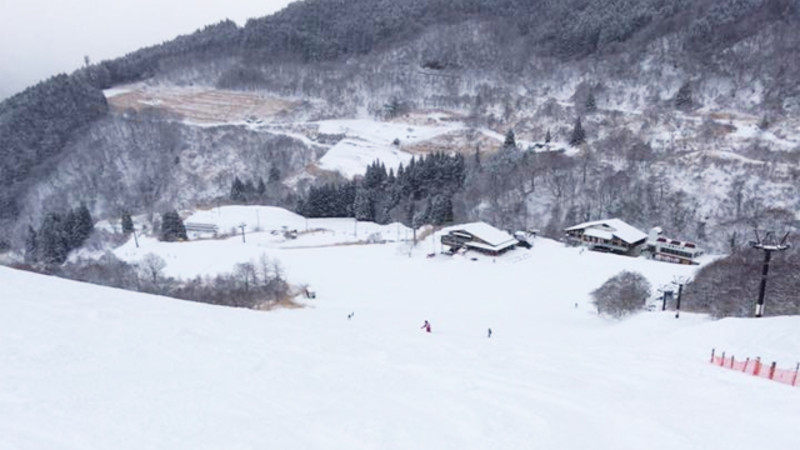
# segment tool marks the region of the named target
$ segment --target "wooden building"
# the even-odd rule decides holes
[[[643,232],[619,219],[610,219],[587,222],[565,229],[566,236],[569,241],[587,247],[592,250],[608,252],[631,256],[639,256],[648,236]]]
[[[475,222],[454,227],[446,234],[441,236],[441,243],[449,248],[449,253],[454,253],[462,249],[477,251],[489,255],[496,256],[514,248],[519,242],[516,238],[506,232],[493,227],[491,225],[481,222]]]
[[[652,259],[681,264],[697,264],[699,263],[695,260],[705,252],[695,243],[669,238],[662,235],[662,228],[656,227],[650,231],[644,254]]]

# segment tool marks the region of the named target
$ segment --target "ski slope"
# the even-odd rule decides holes
[[[262,312],[211,306],[116,290],[0,268],[0,381],[0,449],[175,449],[355,449],[676,449],[799,448],[800,390],[709,365],[711,347],[741,356],[758,356],[791,368],[800,356],[800,317],[711,320],[701,315],[645,312],[621,322],[599,317],[589,305],[588,293],[621,269],[638,270],[657,286],[696,268],[564,248],[556,242],[538,238],[532,250],[519,249],[499,258],[426,256],[434,246],[433,236],[411,251],[404,242],[352,245],[362,229],[374,233],[382,227],[363,223],[347,238],[354,221],[318,218],[313,227],[333,229],[285,241],[268,230],[298,219],[284,211],[261,209],[258,218],[265,230],[246,237],[170,244],[142,239],[138,250],[129,242],[116,253],[132,260],[150,251],[165,257],[169,274],[182,276],[231,270],[230,265],[265,254],[281,261],[291,282],[310,283],[318,295],[302,309]],[[220,223],[253,217],[254,209],[231,207],[216,211]],[[434,327],[430,335],[419,329],[425,319]],[[399,225],[384,230],[401,237]]]

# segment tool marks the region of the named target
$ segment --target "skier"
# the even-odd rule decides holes
[[[351,318],[352,320],[353,315],[354,317],[354,312],[350,312],[352,313],[349,313],[347,317],[349,321]]]
[[[425,320],[423,325],[422,325],[421,329],[423,329],[428,333],[432,332],[431,331],[431,327],[430,323],[426,320]]]
[[[490,328],[488,328],[487,338],[491,338],[492,333],[492,329]]]

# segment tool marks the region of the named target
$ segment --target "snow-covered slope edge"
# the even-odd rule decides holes
[[[800,390],[710,366],[707,362],[711,347],[791,364],[800,352],[797,317],[712,321],[697,315],[650,312],[619,323],[596,316],[587,305],[587,292],[619,269],[636,268],[654,282],[667,280],[684,267],[563,248],[548,240],[537,240],[535,248],[497,259],[426,258],[420,252],[402,253],[395,244],[314,248],[272,248],[292,278],[310,281],[320,293],[309,308],[268,313],[208,306],[99,287],[0,268],[3,313],[0,317],[0,447],[5,448],[301,448],[544,448],[577,449],[793,448],[800,444],[795,422],[800,412]],[[234,239],[225,242],[245,259],[247,245]],[[418,329],[425,318],[434,325],[430,336]],[[485,338],[487,326],[495,330],[492,339]],[[171,248],[187,248],[196,243],[181,243]]]

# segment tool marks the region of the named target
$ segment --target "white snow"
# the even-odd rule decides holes
[[[493,246],[498,247],[508,243],[509,242],[514,242],[517,240],[506,232],[498,229],[484,222],[475,222],[452,227],[446,231],[454,230],[464,230],[478,237]]]
[[[576,230],[588,228],[595,228],[601,231],[608,231],[618,238],[628,243],[634,243],[647,238],[646,234],[621,220],[616,218],[585,222],[566,229],[569,230]],[[604,233],[598,233],[595,237],[603,237]]]
[[[463,124],[457,122],[451,123],[444,123],[431,118],[433,126],[422,126],[397,122],[385,122],[362,119],[320,121],[311,124],[317,125],[319,133],[330,134],[340,134],[347,136],[331,148],[319,161],[319,167],[327,170],[340,172],[344,176],[350,178],[356,175],[363,175],[367,166],[378,160],[382,161],[387,168],[397,169],[401,163],[405,165],[411,160],[412,154],[402,150],[402,145],[422,142],[453,131],[463,128]],[[396,138],[400,141],[401,147],[392,145]]]
[[[413,155],[390,145],[382,145],[355,139],[343,139],[331,148],[319,161],[318,166],[323,169],[337,171],[347,178],[364,174],[367,166],[379,159],[388,168],[397,169],[401,164],[408,165]]]
[[[119,87],[115,88],[112,88],[104,90],[103,93],[106,98],[110,98],[127,93],[132,92],[133,89],[129,87]]]
[[[204,305],[83,284],[0,267],[0,381],[0,449],[174,448],[405,449],[670,449],[799,448],[800,390],[709,365],[711,347],[742,358],[758,356],[792,369],[800,354],[800,317],[712,320],[700,315],[644,312],[621,322],[600,317],[590,307],[588,293],[620,270],[639,270],[658,288],[678,276],[689,276],[698,268],[578,250],[544,239],[536,239],[532,250],[517,249],[501,257],[424,257],[436,244],[440,231],[412,249],[395,242],[379,245],[339,245],[371,232],[406,234],[398,225],[384,227],[340,219],[314,219],[309,228],[329,228],[288,240],[272,235],[268,227],[300,227],[303,219],[282,210],[229,207],[194,214],[193,221],[224,225],[260,223],[265,231],[227,239],[167,244],[143,238],[139,252],[156,252],[168,260],[168,272],[182,276],[231,270],[231,265],[264,252],[281,261],[291,281],[311,283],[318,295],[305,309],[262,312]],[[418,329],[426,319],[434,326],[431,335]],[[117,251],[136,253],[132,243]]]

